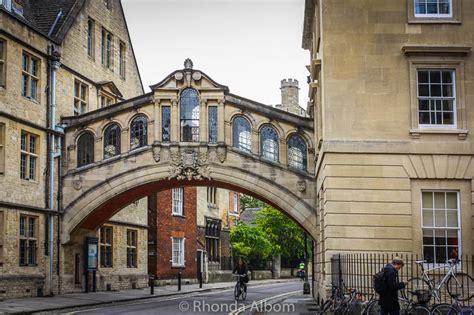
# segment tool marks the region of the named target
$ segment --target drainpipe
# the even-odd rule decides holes
[[[49,157],[49,168],[50,172],[49,177],[49,200],[48,204],[50,210],[54,210],[54,191],[55,169],[54,165],[55,163],[56,152],[55,143],[56,145],[55,137],[56,115],[55,117],[56,103],[56,79],[57,71],[61,65],[59,61],[59,53],[51,46],[51,73],[50,96],[50,108],[49,131],[50,129],[49,138],[50,138],[48,151]],[[54,217],[50,212],[49,217],[49,255],[50,259],[49,281],[50,295],[53,296],[53,283],[54,261]],[[59,254],[59,247],[58,249],[58,256]],[[59,221],[59,216],[57,218]]]

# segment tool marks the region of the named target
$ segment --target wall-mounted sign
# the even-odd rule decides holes
[[[86,256],[86,269],[89,271],[97,270],[98,266],[98,238],[94,238],[88,237],[86,239],[85,247],[86,253],[85,258]]]

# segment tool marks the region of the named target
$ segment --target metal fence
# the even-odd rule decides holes
[[[331,259],[331,272],[332,284],[340,288],[344,293],[347,288],[352,288],[358,291],[360,300],[369,300],[375,293],[373,289],[373,276],[395,257],[399,257],[405,262],[405,266],[399,271],[399,281],[405,282],[412,278],[418,277],[422,276],[421,267],[415,262],[423,259],[422,257],[412,254],[360,253],[334,255]],[[440,283],[446,274],[449,268],[448,264],[423,263],[426,272],[427,269],[438,268],[427,273],[435,287]],[[470,255],[465,255],[460,258],[456,267],[457,273],[461,272],[466,273],[472,277],[474,269],[474,256]],[[430,299],[434,303],[451,303],[452,301],[446,290],[446,283],[440,289],[440,300]],[[467,291],[468,296],[473,296],[474,292],[474,284],[471,280],[469,284],[462,289]],[[474,298],[470,301],[465,303],[473,303]],[[466,291],[460,293],[466,294]]]

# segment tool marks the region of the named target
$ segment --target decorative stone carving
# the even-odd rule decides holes
[[[303,192],[306,190],[306,182],[303,180],[301,180],[297,182],[297,187],[296,187],[298,191]]]
[[[191,59],[189,58],[187,58],[184,63],[185,70],[186,69],[192,69],[193,67],[193,63]]]
[[[161,147],[159,146],[154,146],[153,149],[153,157],[155,161],[155,162],[159,162],[161,158]]]
[[[73,188],[76,190],[80,190],[82,187],[82,181],[80,177],[78,177],[73,180]]]
[[[195,71],[192,75],[193,80],[198,81],[202,78],[202,76],[201,72],[197,71]]]
[[[210,169],[208,163],[208,152],[197,152],[193,150],[185,150],[180,153],[177,149],[170,152],[170,164],[168,180],[175,178],[179,180],[193,180],[211,179],[210,173]]]
[[[217,154],[216,154],[219,161],[222,163],[226,160],[226,147],[222,147],[222,146],[217,148]]]
[[[176,81],[180,81],[182,80],[184,76],[182,72],[179,72],[175,73],[174,77]]]

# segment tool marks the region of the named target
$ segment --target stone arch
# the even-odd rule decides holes
[[[76,130],[72,138],[74,139],[73,143],[77,146],[77,142],[80,136],[85,133],[87,132],[91,132],[93,134],[94,138],[94,140],[97,140],[98,138],[98,136],[94,129],[93,129],[89,127],[84,127],[86,128],[81,128]]]
[[[296,134],[302,137],[305,141],[307,145],[308,150],[314,148],[314,146],[313,142],[308,134],[302,130],[299,130],[295,128],[292,129],[286,132],[284,137],[285,139],[285,143],[287,143],[289,138],[290,137],[294,134]]]
[[[145,115],[147,118],[148,122],[150,122],[153,116],[153,115],[143,108],[141,108],[136,111],[132,111],[129,113],[128,114],[124,120],[124,124],[123,128],[130,128],[131,123],[136,116],[141,115]]]
[[[189,181],[168,180],[169,164],[143,166],[125,171],[95,185],[85,191],[65,207],[63,220],[62,239],[64,243],[68,242],[72,233],[79,228],[95,229],[121,209],[131,202],[137,200],[157,191],[164,190],[180,186],[212,186],[236,190],[257,197],[289,215],[314,238],[316,237],[316,212],[312,205],[314,197],[304,199],[295,192],[260,175],[243,169],[222,165],[214,165],[212,175],[212,180]]]
[[[275,129],[277,131],[278,135],[280,141],[285,138],[285,133],[282,127],[276,122],[272,121],[269,119],[265,119],[258,123],[258,124],[255,129],[256,129],[259,134],[260,134],[261,130],[264,126],[268,125]]]
[[[254,117],[249,113],[245,111],[240,110],[236,110],[229,115],[229,123],[232,127],[233,119],[234,121],[235,117],[240,115],[241,116],[245,117],[250,123],[252,131],[255,127],[255,126],[257,123]]]
[[[108,119],[101,122],[100,125],[97,126],[96,133],[101,136],[103,137],[104,135],[105,129],[112,124],[118,124],[121,130],[122,130],[128,126],[122,121],[115,118],[111,118],[113,119]]]

